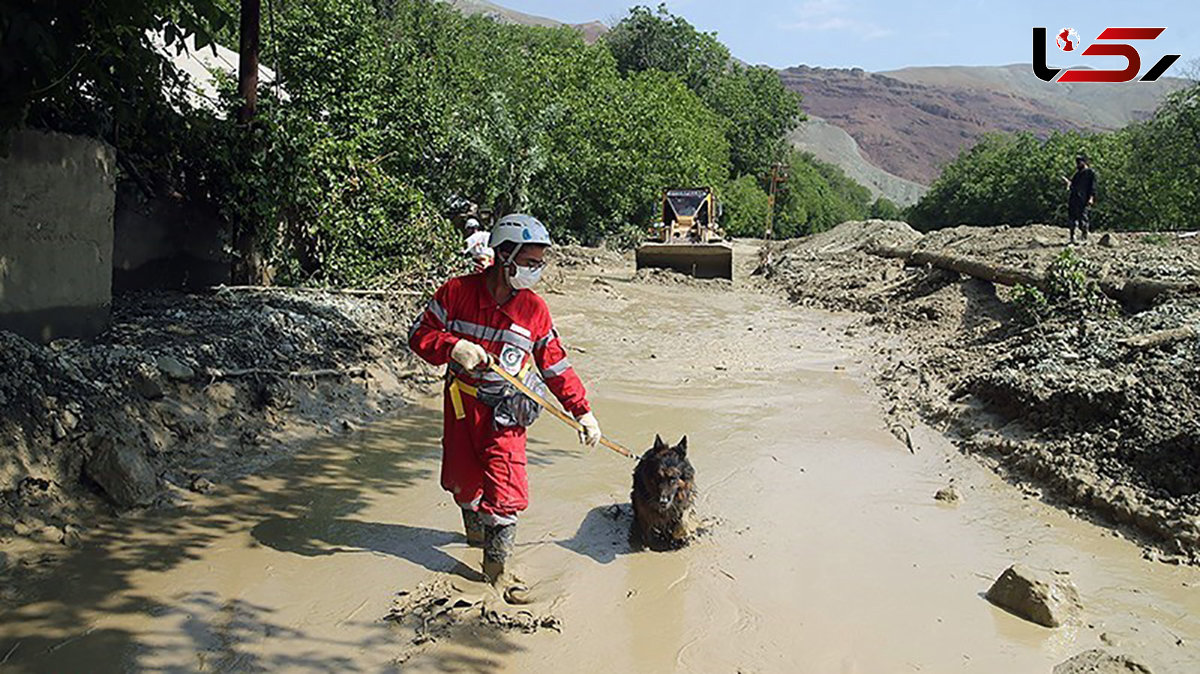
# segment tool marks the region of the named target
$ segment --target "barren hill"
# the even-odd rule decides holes
[[[1167,93],[1184,86],[1185,81],[1173,78],[1129,87],[1048,84],[1033,77],[1027,64],[991,67],[937,67],[909,68],[883,73],[872,73],[857,69],[828,69],[799,66],[780,71],[787,85],[803,94],[805,110],[845,130],[857,141],[868,161],[888,172],[926,186],[937,176],[940,166],[989,131],[1048,133],[1055,130],[1092,130],[1113,129],[1149,115]]]
[[[486,0],[444,0],[464,14],[480,14],[491,17],[502,22],[530,26],[554,27],[569,26],[579,31],[583,36],[586,42],[593,43],[610,28],[598,20],[577,24],[567,24],[550,18],[527,14],[514,10],[506,8]]]
[[[1148,118],[1167,94],[1188,85],[1188,80],[1166,77],[1157,81],[1127,86],[1098,86],[1086,83],[1047,83],[1031,75],[1031,67],[1028,63],[999,66],[962,67],[958,66],[912,67],[878,73],[914,84],[973,89],[986,89],[1034,99],[1057,110],[1063,117],[1100,128],[1115,129],[1134,121]]]
[[[806,121],[789,135],[789,141],[796,147],[811,153],[819,159],[836,165],[843,169],[848,176],[868,188],[874,198],[882,196],[901,206],[907,206],[916,202],[927,191],[927,187],[888,172],[871,163],[863,154],[857,142],[844,129],[810,113]]]
[[[986,88],[955,87],[920,84],[857,69],[828,69],[800,66],[781,71],[785,84],[803,94],[805,109],[844,129],[856,140],[870,161],[890,173],[923,184],[929,184],[937,175],[942,164],[988,131],[1012,131],[1029,130],[1037,132],[1091,128],[1064,117],[1053,107],[1034,99]]]

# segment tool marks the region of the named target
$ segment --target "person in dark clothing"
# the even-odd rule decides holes
[[[1076,171],[1071,178],[1061,176],[1069,189],[1068,210],[1068,217],[1070,232],[1070,243],[1075,244],[1075,231],[1077,227],[1080,231],[1080,242],[1086,242],[1089,229],[1089,216],[1088,209],[1095,203],[1096,187],[1096,176],[1094,170],[1090,167],[1086,155],[1081,153],[1076,156]]]

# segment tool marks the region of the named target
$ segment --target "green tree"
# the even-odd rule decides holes
[[[604,36],[603,40],[616,59],[621,74],[635,73],[653,69],[677,74],[693,92],[706,92],[725,73],[730,62],[730,53],[714,34],[701,32],[681,17],[670,14],[665,4],[660,4],[656,11],[644,6],[636,6],[630,9],[628,15]]]
[[[723,209],[722,225],[730,236],[758,237],[763,235],[769,210],[769,198],[754,176],[746,175],[727,184],[719,196]]]
[[[1154,217],[1147,217],[1151,170],[1135,170],[1131,164],[1130,152],[1141,143],[1136,138],[1142,131],[1134,127],[1120,132],[1092,134],[1056,133],[1043,140],[1026,133],[989,135],[947,165],[929,191],[910,211],[910,222],[919,229],[926,230],[961,224],[985,225],[1044,223],[1064,223],[1067,216],[1067,189],[1061,178],[1073,174],[1075,156],[1080,152],[1087,154],[1098,176],[1097,202],[1092,211],[1092,224],[1102,228],[1155,227]]]
[[[661,4],[656,12],[642,6],[632,8],[627,16],[606,35],[603,42],[613,54],[620,71],[625,74],[656,70],[677,75],[712,110],[723,118],[730,150],[732,175],[755,174],[783,158],[787,145],[786,135],[804,119],[800,106],[800,95],[786,88],[776,71],[770,68],[744,66],[733,61],[727,48],[718,41],[715,34],[701,32],[681,17],[670,14]]]
[[[1128,175],[1122,188],[1132,193],[1133,201],[1125,215],[1130,223],[1148,229],[1200,228],[1200,83],[1170,94],[1151,119],[1128,130]]]
[[[842,222],[863,219],[867,216],[870,199],[869,190],[850,179],[836,166],[818,160],[810,154],[793,149],[788,152],[788,179],[778,187],[774,233],[778,239],[824,231]]]
[[[735,174],[756,174],[784,158],[789,144],[786,136],[804,119],[800,109],[800,95],[785,87],[776,70],[765,67],[751,67],[734,64],[717,78],[713,85],[702,93],[702,97],[710,107],[726,120],[726,131],[731,153],[731,167]]]
[[[92,134],[113,140],[112,127],[140,122],[162,94],[164,84],[177,81],[178,75],[152,44],[150,31],[161,32],[168,48],[181,48],[184,37],[192,35],[200,48],[210,44],[212,33],[235,21],[215,0],[96,0],[84,3],[61,0],[45,0],[37,2],[4,2],[0,22],[0,133],[22,122],[31,112],[35,126],[47,116],[63,124],[67,119],[61,111],[80,111],[99,120],[88,129]],[[70,117],[70,123],[83,126],[83,115]]]

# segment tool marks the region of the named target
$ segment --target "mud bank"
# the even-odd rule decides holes
[[[1200,297],[1166,294],[1136,313],[1101,298],[1094,308],[1028,321],[1012,289],[929,266],[915,267],[873,253],[883,249],[908,248],[1013,268],[1038,277],[1064,250],[1065,231],[1042,225],[1013,228],[952,228],[922,236],[900,222],[845,223],[828,232],[766,250],[760,270],[798,303],[866,314],[846,330],[847,341],[859,340],[898,436],[904,436],[918,417],[949,433],[958,447],[983,459],[1033,493],[1119,528],[1150,547],[1146,554],[1171,561],[1200,562],[1200,342],[1193,331],[1200,325]],[[1200,237],[1179,238],[1174,235],[1110,234],[1105,242],[1074,249],[1089,279],[1134,278],[1193,284],[1200,279]]]
[[[608,451],[580,449],[574,432],[544,415],[529,433],[530,506],[520,521],[515,563],[541,594],[537,604],[517,610],[498,606],[479,577],[480,553],[463,540],[459,513],[438,485],[441,401],[431,395],[367,427],[301,442],[289,458],[194,498],[190,508],[99,519],[55,564],[0,570],[0,660],[14,672],[112,671],[477,672],[635,671],[640,672],[1046,672],[1080,652],[1104,648],[1145,660],[1156,674],[1197,671],[1200,666],[1200,569],[1147,562],[1134,544],[1017,491],[922,423],[909,428],[916,454],[894,437],[864,382],[872,364],[843,335],[857,317],[803,308],[755,289],[740,272],[731,288],[639,280],[631,266],[571,268],[547,301],[602,425],[611,437],[641,451],[659,434],[673,442],[686,433],[698,483],[697,514],[716,520],[707,536],[670,554],[636,550],[628,541],[632,462]],[[997,575],[1012,564],[1069,571],[1082,605],[1078,620],[1053,630],[1022,620],[992,605],[983,596]],[[933,497],[949,483],[961,497],[953,507]],[[754,260],[754,249],[739,247],[738,260]]]
[[[43,553],[78,543],[81,533],[100,517],[148,506],[185,505],[194,494],[221,489],[225,482],[284,457],[297,443],[316,437],[344,435],[356,426],[393,412],[405,404],[404,398],[434,375],[410,355],[403,342],[418,299],[414,297],[333,294],[323,292],[222,290],[209,295],[129,294],[115,299],[113,327],[94,341],[58,340],[44,347],[0,331],[0,434],[6,446],[0,458],[0,541],[9,560],[26,552]]]

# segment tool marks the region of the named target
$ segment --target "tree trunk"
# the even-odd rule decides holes
[[[1007,286],[1026,285],[1045,290],[1047,283],[1044,275],[1026,269],[989,263],[964,256],[905,247],[878,246],[866,252],[880,257],[902,259],[910,266],[931,266]],[[1106,277],[1098,281],[1099,288],[1104,294],[1121,303],[1127,310],[1136,311],[1149,307],[1163,293],[1200,293],[1200,284],[1192,282],[1156,280],[1142,277],[1124,278]]]
[[[242,103],[238,116],[238,122],[243,125],[249,124],[255,114],[257,98],[258,72],[258,60],[260,37],[261,0],[241,0],[240,7],[239,83],[239,93]]]
[[[258,59],[260,36],[261,0],[240,0],[239,89],[242,104],[238,112],[238,121],[247,135],[246,142],[253,143],[254,139],[251,126],[256,109],[258,76]],[[263,266],[258,249],[258,230],[261,223],[242,220],[233,223],[235,235],[235,258],[232,272],[234,284],[257,284],[263,281]]]

